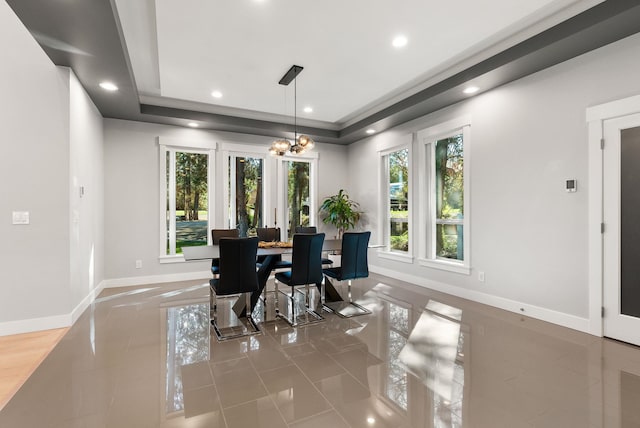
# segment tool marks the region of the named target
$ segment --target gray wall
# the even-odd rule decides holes
[[[70,325],[73,309],[88,296],[88,290],[102,279],[102,257],[94,261],[94,284],[88,284],[86,273],[78,275],[87,246],[83,231],[72,231],[70,209],[75,204],[70,196],[71,169],[89,169],[81,174],[97,184],[91,211],[84,208],[78,210],[83,225],[89,225],[98,248],[103,231],[99,219],[101,215],[101,161],[99,153],[101,142],[101,118],[68,69],[55,67],[5,2],[0,2],[0,43],[5,60],[0,70],[0,118],[3,135],[3,154],[0,158],[0,181],[2,188],[0,203],[0,234],[5,238],[0,250],[0,335]],[[12,211],[30,211],[30,225],[12,225]],[[92,145],[91,156],[80,148],[85,144]],[[78,246],[72,246],[71,241],[76,235]]]
[[[258,145],[266,153],[273,137],[220,132],[108,119],[105,124],[105,273],[110,285],[122,285],[161,280],[157,275],[173,275],[202,273],[207,276],[210,263],[196,262],[163,264],[159,263],[159,156],[158,137],[178,139],[196,144],[200,142],[232,143]],[[319,180],[318,197],[321,201],[323,197],[337,192],[347,181],[347,147],[317,143],[314,150],[319,156],[318,176]],[[223,227],[221,209],[215,207],[217,227]],[[217,156],[216,171],[221,171],[221,156]],[[142,260],[142,269],[135,269],[135,260]],[[216,184],[216,191],[220,194],[222,188],[219,180]],[[332,230],[327,230],[327,234],[335,234]]]
[[[71,310],[77,308],[100,284],[104,279],[104,223],[103,120],[100,114],[73,73],[69,71],[70,83],[70,133],[69,137],[70,159],[69,191],[70,262]],[[83,310],[82,306],[76,310]]]
[[[359,141],[349,147],[350,186],[356,199],[360,200],[370,217],[376,218],[378,203],[377,171],[379,162],[378,147],[393,144],[417,131],[463,115],[471,115],[471,143],[464,148],[471,156],[471,275],[456,274],[420,266],[417,261],[409,264],[383,259],[372,253],[370,262],[374,267],[400,272],[401,276],[427,286],[432,285],[462,296],[476,299],[517,311],[523,306],[527,312],[542,310],[545,318],[562,322],[555,313],[584,318],[588,318],[587,255],[587,131],[585,112],[587,107],[640,93],[640,34],[606,47],[409,123],[385,133]],[[564,186],[565,179],[578,179],[578,193],[565,193]],[[485,271],[486,282],[477,281],[479,271]],[[423,196],[414,194],[414,208]],[[373,230],[377,233],[378,221],[372,221]],[[380,242],[382,238],[374,235],[373,242]]]

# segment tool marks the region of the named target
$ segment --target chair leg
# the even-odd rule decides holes
[[[334,313],[339,316],[345,318],[349,318],[361,315],[371,314],[371,311],[359,304],[353,301],[351,287],[352,280],[347,280],[347,301],[329,302],[323,304],[324,309]]]
[[[253,318],[252,313],[254,308],[251,305],[251,297],[252,293],[245,293],[246,305],[246,316],[248,324],[243,330],[242,332],[228,335],[223,335],[221,330],[218,326],[217,321],[217,297],[214,292],[212,295],[213,306],[211,323],[217,338],[218,342],[224,341],[241,337],[253,335],[262,333],[256,322]]]
[[[276,316],[277,318],[280,314],[279,308],[279,304],[278,295],[279,295],[278,288],[278,283],[277,279],[274,278],[275,289],[274,302],[274,308]],[[266,290],[266,285],[265,288]]]

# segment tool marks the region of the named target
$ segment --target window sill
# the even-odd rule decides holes
[[[181,254],[177,254],[179,255],[171,255],[159,256],[159,263],[161,264],[180,263],[185,262],[184,256]]]
[[[404,254],[399,252],[385,251],[379,251],[377,255],[381,258],[387,259],[400,262],[411,264],[413,263],[413,256],[408,254]]]
[[[419,264],[422,266],[461,274],[470,275],[471,273],[471,268],[459,262],[451,261],[436,259],[419,259]]]

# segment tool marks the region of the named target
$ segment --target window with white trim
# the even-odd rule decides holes
[[[227,222],[230,228],[237,228],[241,237],[255,236],[257,228],[264,227],[265,221],[265,203],[264,184],[265,156],[230,153],[228,157],[226,166],[228,173],[226,178],[228,182],[228,203],[227,212],[228,218]]]
[[[317,207],[316,203],[317,165],[317,158],[313,157],[304,158],[303,156],[280,158],[284,193],[279,200],[280,212],[284,215],[279,219],[285,226],[282,231],[283,235],[282,239],[286,239],[291,240],[295,232],[295,228],[299,226],[318,226],[316,222],[316,215]]]
[[[421,249],[421,263],[428,266],[466,273],[470,271],[469,218],[469,160],[468,151],[470,136],[468,121],[460,120],[453,121],[419,132],[418,137],[423,149],[424,158],[423,190],[426,197],[423,205],[425,230],[422,232],[426,239]]]
[[[403,255],[411,255],[411,201],[410,195],[411,177],[411,147],[409,143],[408,145],[394,148],[381,153],[382,159],[383,181],[382,185],[383,195],[382,212],[384,220],[384,235],[388,252]]]
[[[160,181],[161,227],[160,252],[161,258],[173,258],[181,255],[183,247],[207,245],[209,241],[211,192],[213,188],[211,184],[212,180],[213,150],[176,146],[171,146],[160,143]]]

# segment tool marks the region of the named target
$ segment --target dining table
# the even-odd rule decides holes
[[[261,261],[257,270],[259,289],[251,294],[251,306],[255,307],[264,289],[277,261],[285,254],[290,254],[294,251],[291,243],[270,242],[268,243],[260,242],[257,252],[257,256],[262,256]],[[204,246],[199,246],[181,247],[185,261],[198,261],[215,259],[220,257],[219,245],[208,245]],[[328,302],[342,301],[343,299],[328,278],[325,278],[325,300]],[[341,250],[342,240],[338,239],[325,239],[322,250],[324,252],[332,252]],[[240,299],[234,304],[233,309],[238,317],[242,317],[246,316],[246,306],[245,299]]]

